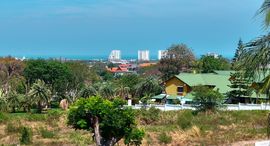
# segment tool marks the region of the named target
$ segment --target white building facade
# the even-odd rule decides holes
[[[158,60],[162,59],[162,58],[166,57],[167,54],[167,50],[159,50],[158,53]]]
[[[121,60],[121,51],[119,50],[112,50],[109,56],[109,61],[114,61]]]
[[[139,50],[138,53],[138,60],[141,61],[149,61],[150,59],[150,54],[149,50]]]

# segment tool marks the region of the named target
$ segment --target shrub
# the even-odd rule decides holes
[[[149,110],[142,108],[140,111],[140,116],[141,122],[143,122],[145,124],[152,124],[158,121],[160,116],[161,110],[160,110],[156,108],[152,107],[148,109]]]
[[[138,146],[142,144],[142,141],[145,134],[145,132],[139,129],[133,129],[131,133],[132,134],[130,134],[126,137],[125,138],[125,144],[129,145],[133,145]]]
[[[51,108],[59,108],[59,102],[57,101],[52,101],[51,104]]]
[[[192,125],[192,123],[193,115],[191,111],[185,111],[180,114],[178,114],[177,119],[177,123],[180,127],[180,128],[184,130],[191,127]]]
[[[0,112],[0,123],[2,123],[8,120],[8,116],[5,114]]]
[[[167,144],[168,144],[172,142],[172,138],[169,134],[168,136],[165,132],[162,132],[162,133],[158,135],[158,139],[160,143]]]
[[[224,97],[218,90],[214,90],[206,86],[198,86],[193,88],[193,93],[194,97],[193,102],[193,107],[195,107],[197,111],[212,112],[217,110],[223,106],[224,101]]]
[[[8,123],[6,126],[5,132],[8,133],[19,133],[21,131],[22,127],[19,125],[14,124],[16,123]]]
[[[54,133],[56,132],[50,131],[42,127],[40,129],[39,127],[39,132],[42,137],[45,138],[54,138],[56,134]]]
[[[21,144],[23,144],[27,145],[32,143],[32,130],[30,128],[24,127],[23,127],[21,131],[21,136],[20,140]]]

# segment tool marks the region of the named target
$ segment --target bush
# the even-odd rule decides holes
[[[180,128],[184,130],[189,128],[193,125],[192,124],[193,115],[191,111],[185,111],[180,114],[178,114],[177,119],[177,123],[180,127]]]
[[[219,109],[223,106],[224,101],[224,97],[218,90],[214,90],[206,86],[198,86],[193,88],[193,93],[194,97],[193,102],[193,107],[195,107],[197,111],[212,112],[213,112]]]
[[[23,127],[21,131],[21,136],[20,140],[21,144],[23,144],[27,145],[32,143],[32,130],[30,128],[24,127]]]
[[[16,123],[8,123],[6,126],[5,132],[8,133],[19,133],[21,131],[22,127],[19,125],[14,124]]]
[[[131,133],[127,136],[127,138],[126,136],[124,141],[126,145],[133,145],[138,146],[142,144],[142,141],[145,134],[145,132],[139,129],[133,129]]]
[[[0,112],[0,123],[2,123],[8,120],[8,116],[5,114]]]
[[[45,138],[54,138],[56,134],[54,133],[56,132],[50,131],[42,127],[40,129],[39,127],[39,132],[42,137]]]
[[[51,104],[51,108],[59,108],[59,102],[57,101],[52,101]]]
[[[158,139],[160,143],[167,144],[168,144],[172,142],[172,138],[169,134],[168,136],[165,132],[162,132],[162,133],[158,135]]]
[[[158,121],[160,116],[161,110],[160,110],[156,108],[152,107],[148,109],[149,110],[142,108],[140,111],[140,118],[141,122],[143,122],[145,124],[152,124]]]

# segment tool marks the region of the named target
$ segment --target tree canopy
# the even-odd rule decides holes
[[[135,112],[131,108],[123,107],[126,103],[122,100],[117,98],[111,101],[98,96],[94,96],[89,98],[82,98],[76,101],[71,107],[68,116],[68,124],[72,126],[77,129],[81,129],[90,130],[94,135],[97,146],[110,146],[114,145],[123,138],[125,139],[125,144],[130,144],[132,143],[136,145],[140,145],[144,135],[143,131],[138,129],[136,125],[135,118]]]
[[[195,57],[193,53],[189,47],[187,45],[183,44],[179,44],[177,45],[173,45],[167,49],[167,53],[166,56],[159,61],[159,70],[162,74],[162,79],[165,80],[166,80],[175,75],[180,73],[181,72],[189,71],[191,68],[195,60]]]
[[[229,61],[221,56],[216,57],[212,56],[203,55],[199,61],[199,70],[201,70],[201,72],[206,73],[210,73],[214,71],[215,70],[230,70],[230,65]]]
[[[64,95],[66,91],[70,88],[70,84],[72,81],[72,73],[69,67],[65,64],[58,61],[48,60],[44,60],[38,59],[40,60],[30,60],[26,62],[26,66],[24,70],[24,75],[26,79],[29,84],[33,84],[36,80],[42,80],[51,87],[52,94],[56,94],[62,96]]]

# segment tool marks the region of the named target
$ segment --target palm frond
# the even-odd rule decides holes
[[[270,25],[270,0],[265,0],[261,6],[257,13],[257,15],[263,15],[264,19],[264,24],[265,28],[268,28]]]
[[[237,64],[237,67],[245,70],[247,75],[251,77],[259,77],[260,79],[260,72],[267,73],[270,61],[270,34],[267,35],[263,36],[262,36],[244,45],[244,51],[240,56],[240,60]]]

